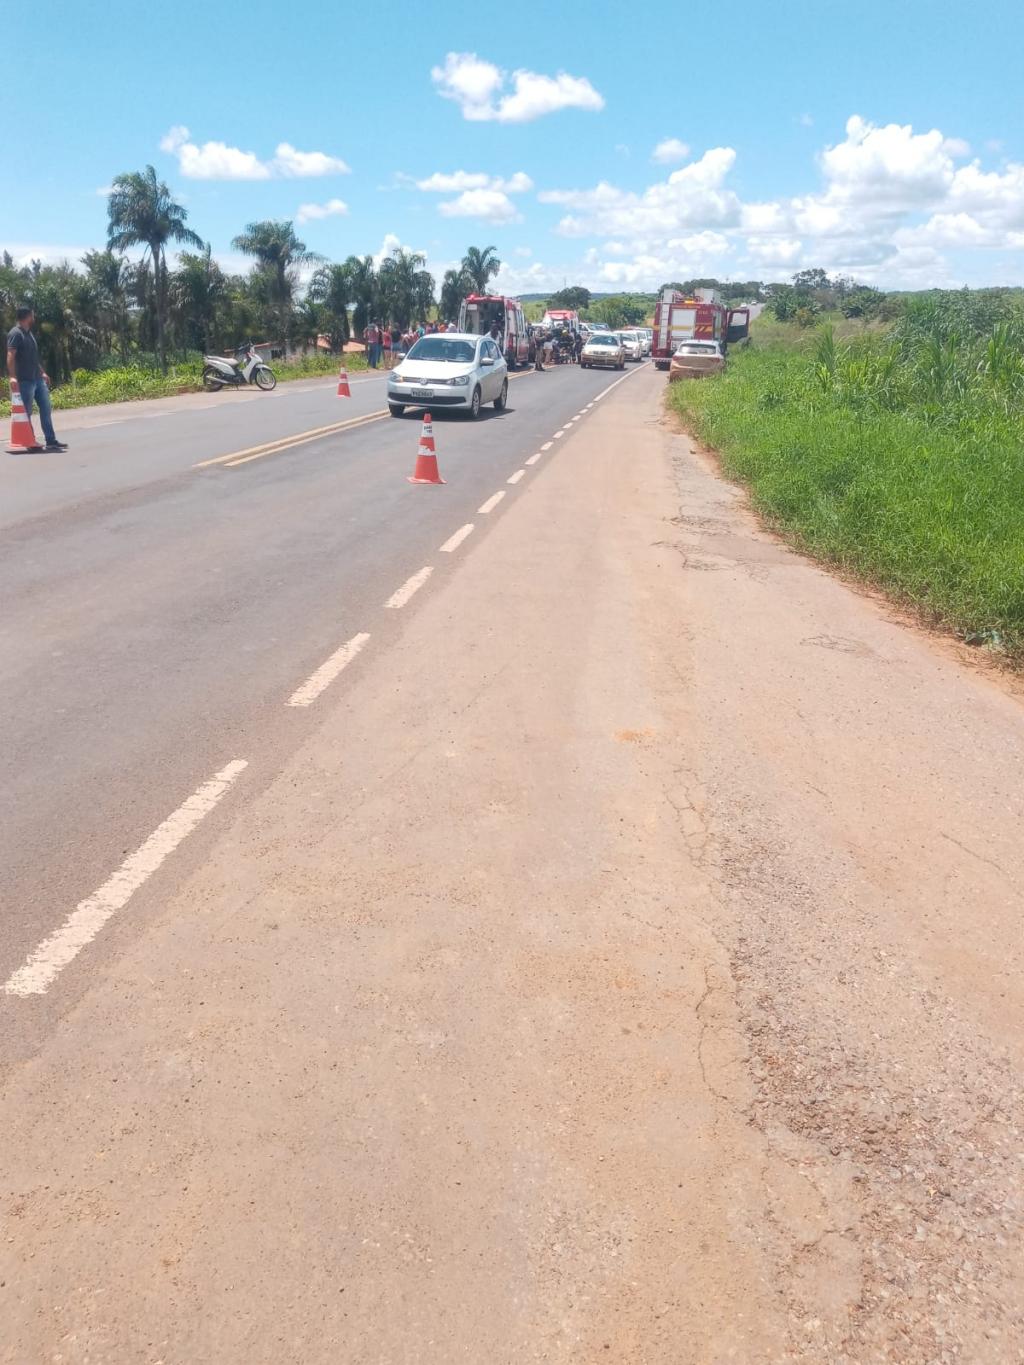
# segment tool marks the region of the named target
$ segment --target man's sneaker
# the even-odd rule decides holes
[[[65,451],[69,448],[67,444],[59,441],[47,442],[45,446],[45,451],[58,452]]]

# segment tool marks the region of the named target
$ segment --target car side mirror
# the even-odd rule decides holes
[[[495,363],[493,357],[486,356],[481,358],[481,365],[485,367],[492,367]]]

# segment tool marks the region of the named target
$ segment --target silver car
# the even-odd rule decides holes
[[[627,358],[633,361],[639,361],[643,359],[643,342],[638,331],[630,329],[618,331]]]
[[[506,406],[508,389],[507,364],[497,345],[490,337],[466,333],[449,333],[427,334],[418,340],[388,377],[387,392],[388,406],[392,416],[401,416],[406,407],[436,410],[444,408],[467,412],[471,418],[477,418],[484,403],[491,403],[498,412]]]

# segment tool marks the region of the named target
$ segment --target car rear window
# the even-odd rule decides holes
[[[681,345],[676,352],[677,355],[698,355],[705,354],[718,355],[718,346],[711,343],[692,343]]]
[[[437,335],[420,338],[413,346],[408,353],[407,359],[413,360],[449,362],[466,364],[472,363],[475,357],[475,347],[467,341],[451,339]]]

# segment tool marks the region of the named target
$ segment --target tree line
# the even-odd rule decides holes
[[[324,337],[335,352],[374,319],[403,326],[428,319],[436,307],[436,284],[423,255],[398,246],[379,262],[370,254],[334,263],[309,250],[290,221],[268,220],[250,223],[233,241],[233,248],[254,260],[248,275],[225,272],[213,257],[211,247],[188,224],[188,214],[150,165],[145,170],[116,176],[109,194],[107,248],[86,252],[79,263],[16,265],[9,252],[0,255],[0,324],[5,332],[14,325],[16,306],[27,301],[35,310],[43,363],[56,383],[69,378],[73,371],[136,363],[167,368],[169,356],[231,349],[249,338],[306,348]],[[483,292],[502,266],[495,247],[469,247],[459,267],[446,272],[441,287],[440,316],[453,319],[466,292]],[[172,267],[167,253],[177,251],[177,262]]]

